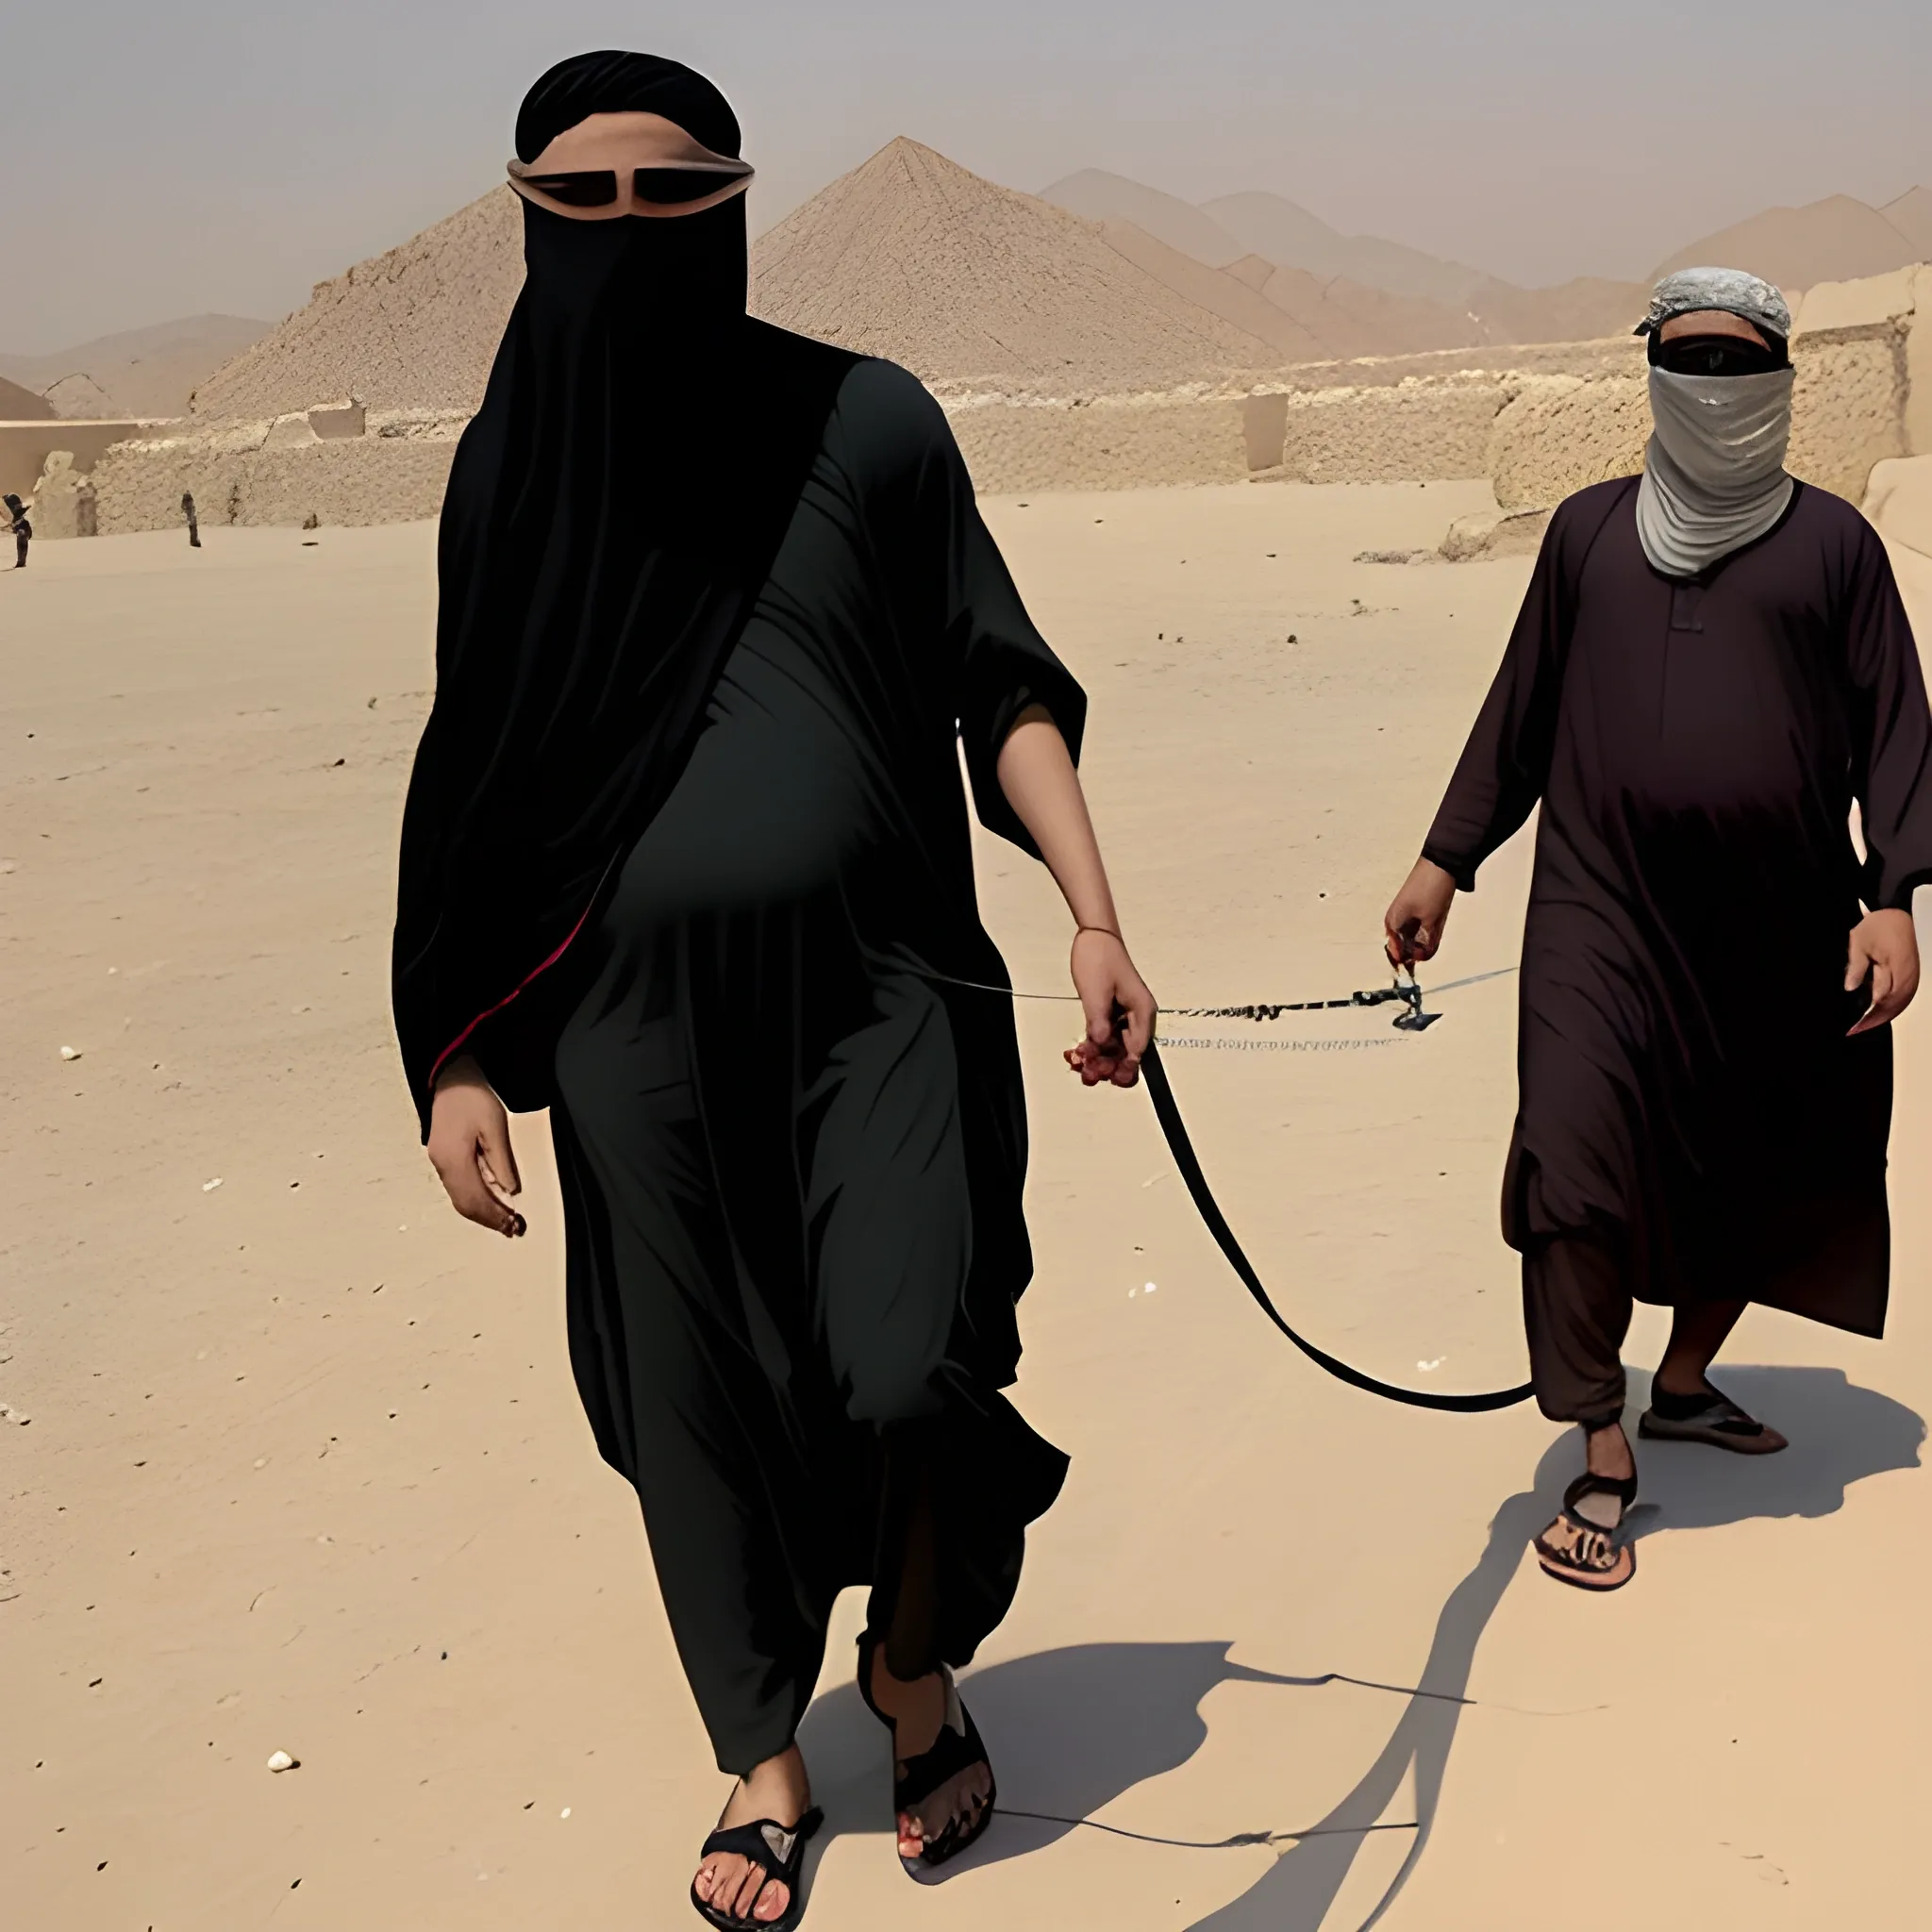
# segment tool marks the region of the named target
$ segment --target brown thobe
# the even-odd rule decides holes
[[[1848,1039],[1867,995],[1843,991],[1849,933],[1867,907],[1908,909],[1914,886],[1932,880],[1932,723],[1914,640],[1880,539],[1849,503],[1805,485],[1774,530],[1690,580],[1670,579],[1647,562],[1636,531],[1634,477],[1586,489],[1557,510],[1508,647],[1424,849],[1470,891],[1479,865],[1541,805],[1520,988],[1519,1104],[1502,1199],[1505,1238],[1524,1255],[1534,1367],[1545,1412],[1585,1420],[1622,1406],[1615,1296],[1666,1304],[1746,1298],[1876,1337],[1886,1318],[1890,1242],[1885,1174],[1893,1067],[1889,1027]],[[1857,803],[1867,852],[1861,861],[1849,822]]]

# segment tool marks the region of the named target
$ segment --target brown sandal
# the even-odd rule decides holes
[[[1533,1542],[1541,1569],[1557,1580],[1587,1591],[1607,1591],[1621,1588],[1635,1576],[1636,1559],[1634,1546],[1615,1541],[1617,1532],[1575,1514],[1576,1506],[1589,1495],[1614,1495],[1626,1512],[1639,1492],[1637,1478],[1616,1479],[1588,1472],[1568,1485],[1559,1515]]]

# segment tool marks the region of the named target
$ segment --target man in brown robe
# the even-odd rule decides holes
[[[1706,1372],[1747,1304],[1761,1303],[1875,1338],[1887,1312],[1890,1234],[1885,1174],[1892,1085],[1890,1025],[1917,991],[1912,891],[1932,879],[1932,724],[1915,642],[1881,541],[1852,505],[1784,473],[1790,417],[1789,311],[1775,289],[1738,272],[1699,270],[1665,278],[1640,332],[1651,336],[1653,435],[1643,475],[1586,488],[1556,510],[1517,625],[1415,869],[1386,914],[1389,951],[1400,962],[1434,956],[1455,894],[1541,804],[1521,973],[1519,1106],[1503,1190],[1504,1237],[1522,1255],[1525,1321],[1536,1392],[1544,1415],[1585,1428],[1588,1464],[1536,1548],[1549,1574],[1589,1589],[1615,1589],[1634,1574],[1634,1552],[1612,1534],[1637,1493],[1619,1353],[1636,1299],[1674,1307],[1674,1327],[1640,1432],[1764,1454],[1785,1440],[1721,1395]]]

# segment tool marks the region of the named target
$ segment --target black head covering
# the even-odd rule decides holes
[[[595,112],[647,112],[668,119],[714,153],[741,159],[741,130],[734,112],[718,90],[701,75],[676,62],[636,53],[607,50],[575,57],[553,67],[532,86],[522,104],[516,124],[515,149],[521,161],[532,163],[553,140]]]
[[[458,447],[443,508],[439,552],[438,691],[414,766],[405,816],[392,971],[395,1016],[407,1071],[425,1128],[435,1070],[457,1050],[474,1053],[512,1108],[545,1105],[557,1008],[568,976],[553,971],[608,874],[668,795],[688,756],[719,673],[749,617],[815,457],[836,386],[854,358],[748,319],[744,196],[688,216],[577,221],[524,203],[526,274],[478,411]],[[717,153],[738,157],[739,125],[718,90],[689,68],[643,55],[601,51],[558,64],[535,84],[517,117],[517,153],[533,160],[556,135],[597,111],[661,114]]]

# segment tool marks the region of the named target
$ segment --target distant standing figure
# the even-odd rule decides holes
[[[197,512],[192,492],[184,491],[181,500],[181,509],[187,524],[190,546],[196,548],[202,547],[199,536]]]
[[[33,532],[25,512],[25,507],[19,495],[8,492],[2,499],[8,514],[9,525],[16,541],[16,568],[24,569],[26,565],[29,546]]]

